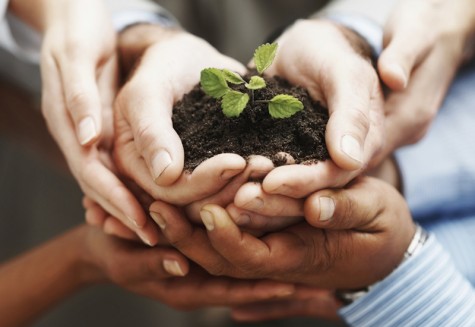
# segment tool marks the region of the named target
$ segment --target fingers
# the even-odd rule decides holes
[[[386,205],[390,196],[397,197],[397,192],[379,180],[371,178],[360,178],[352,182],[346,189],[332,190],[324,190],[311,195],[305,202],[304,210],[306,219],[308,223],[316,227],[337,230],[357,229],[363,226],[369,226],[383,212],[387,209]]]
[[[118,219],[111,216],[109,216],[105,218],[102,228],[105,234],[107,234],[116,236],[125,239],[133,241],[140,241],[140,240],[137,235],[133,231],[123,224]]]
[[[116,103],[119,111],[121,111],[128,122],[132,130],[134,142],[138,152],[143,158],[153,180],[159,185],[168,185],[174,182],[182,172],[184,156],[181,142],[173,127],[171,119],[171,113],[173,105],[173,97],[170,96],[171,90],[167,89],[167,85],[159,85],[154,78],[147,80],[141,75],[145,74],[139,70],[132,80],[125,86]]]
[[[98,138],[101,132],[101,101],[97,85],[96,76],[96,67],[86,62],[74,62],[58,60],[58,68],[64,89],[64,93],[65,105],[74,123],[78,141],[82,145],[90,144]]]
[[[234,203],[237,207],[257,213],[261,215],[270,216],[303,216],[303,200],[299,200],[279,195],[270,195],[264,192],[259,183],[245,183],[238,191],[234,199]]]
[[[328,70],[326,78],[328,82],[324,86],[324,91],[327,97],[330,117],[327,126],[325,137],[329,153],[336,165],[345,170],[356,170],[364,168],[376,150],[369,147],[366,140],[373,122],[371,118],[371,110],[378,110],[383,111],[382,97],[377,76],[373,68],[363,58],[355,58],[347,65],[335,65]]]
[[[446,51],[442,48],[438,48],[430,54],[412,75],[411,80],[404,93],[393,93],[389,95],[386,104],[386,108],[387,114],[385,123],[387,131],[388,140],[387,141],[388,147],[384,152],[389,153],[400,146],[417,142],[425,135],[436,115],[456,71],[456,65],[444,65],[442,63],[456,60],[450,51]],[[405,129],[405,133],[399,133],[403,126]]]
[[[211,273],[217,275],[221,273],[224,268],[225,260],[212,248],[205,231],[201,228],[192,226],[182,214],[174,207],[163,202],[157,201],[150,206],[150,214],[154,220],[161,229],[164,235],[173,246],[187,257]]]
[[[168,187],[158,189],[152,193],[154,197],[175,204],[187,204],[201,199],[217,192],[231,180],[235,176],[242,172],[246,166],[245,159],[235,154],[220,154],[209,159],[200,164],[191,174],[187,173],[183,174],[176,183]]]
[[[262,183],[262,187],[265,192],[269,194],[278,194],[294,198],[302,198],[318,190],[334,187],[339,187],[343,186],[360,173],[357,171],[343,171],[330,160],[326,161],[310,165],[293,165],[277,167],[266,176]]]
[[[433,42],[433,36],[432,31],[427,31],[427,26],[431,26],[430,21],[421,22],[421,16],[426,20],[431,19],[433,12],[430,3],[411,3],[406,1],[401,3],[393,12],[392,16],[387,24],[385,28],[384,42],[385,46],[378,60],[378,70],[382,80],[388,86],[395,91],[401,91],[407,87],[409,80],[414,69],[428,53]]]
[[[232,180],[220,190],[215,190],[220,192],[215,193],[210,196],[198,201],[196,201],[186,207],[186,213],[188,218],[195,222],[201,223],[200,211],[203,206],[207,204],[216,204],[224,207],[225,206],[232,202],[239,188],[250,179],[262,179],[267,173],[273,169],[273,164],[271,160],[262,156],[251,156],[248,160],[246,167],[243,172],[232,178]],[[216,181],[212,183],[216,185]]]
[[[253,281],[239,280],[223,277],[213,277],[206,274],[200,274],[192,270],[186,278],[170,279],[163,281],[163,285],[151,285],[150,290],[157,289],[157,293],[163,293],[158,299],[175,308],[182,310],[188,310],[210,306],[230,306],[241,305],[258,301],[262,301],[279,298],[285,298],[291,295],[294,291],[295,287],[291,284],[287,284],[270,281],[262,280]]]
[[[160,278],[166,278],[172,276],[182,277],[187,275],[189,271],[189,263],[187,259],[176,251],[172,249],[163,248],[149,249],[143,248],[139,250],[128,251],[127,256],[122,263],[127,267],[117,267],[117,269],[122,269],[124,274],[130,275],[129,279],[134,279],[138,281],[147,280],[156,280]]]
[[[303,214],[300,216],[267,216],[258,214],[254,212],[243,210],[237,207],[233,204],[226,206],[226,210],[236,225],[242,229],[256,236],[262,235],[266,233],[281,230],[296,223],[301,221]],[[303,202],[301,211],[303,212]]]
[[[117,176],[102,163],[97,147],[82,148],[78,143],[74,132],[74,127],[64,105],[64,96],[61,85],[58,81],[59,75],[54,59],[46,54],[42,56],[41,67],[42,71],[43,91],[42,108],[50,130],[63,152],[74,175],[86,195],[99,204],[112,215],[119,218],[125,224],[135,231],[142,228],[141,235],[147,244],[154,244],[158,236],[157,232],[153,230],[153,224],[146,225],[147,219],[139,203]]]
[[[336,320],[338,317],[337,311],[341,305],[336,301],[332,291],[311,288],[302,286],[297,288],[294,294],[286,299],[268,301],[257,303],[247,304],[233,308],[232,313],[232,318],[241,321],[251,322],[264,321],[274,319],[279,319],[297,316],[309,316],[322,319]]]

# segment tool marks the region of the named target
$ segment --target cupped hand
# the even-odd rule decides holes
[[[130,73],[130,78],[122,88],[115,103],[116,139],[116,159],[122,170],[152,196],[172,203],[187,204],[217,191],[228,182],[230,178],[240,173],[245,167],[244,159],[236,155],[224,154],[217,158],[212,158],[194,170],[192,174],[183,174],[184,157],[182,144],[172,125],[172,106],[198,83],[202,69],[208,67],[227,68],[241,73],[245,70],[244,66],[232,59],[221,54],[205,41],[183,31],[164,28],[151,25],[140,25],[131,28],[122,33],[119,44],[123,60],[122,65],[126,68],[135,66],[135,70]],[[176,193],[171,188],[178,189]]]
[[[398,147],[419,141],[426,133],[439,109],[456,71],[463,61],[471,56],[473,52],[473,40],[475,29],[475,10],[471,0],[442,1],[416,1],[405,0],[400,1],[392,13],[384,29],[384,49],[378,61],[378,70],[383,81],[391,90],[386,101],[386,117],[385,124],[387,132],[387,145],[379,156],[384,157]]]
[[[260,239],[240,230],[223,208],[215,205],[206,205],[200,213],[207,230],[193,226],[175,208],[160,202],[155,202],[151,209],[160,220],[162,231],[169,242],[187,257],[197,263],[213,275],[223,275],[238,278],[265,278],[282,281],[302,283],[328,289],[357,289],[372,284],[388,275],[401,261],[415,230],[409,211],[402,197],[389,185],[373,178],[359,178],[344,189],[336,190],[323,190],[311,195],[306,201],[303,209],[308,223],[300,223],[278,232],[267,234]]]
[[[82,227],[83,236],[83,252],[81,273],[85,283],[112,282],[130,291],[159,301],[180,310],[188,310],[210,306],[234,306],[254,302],[289,297],[294,291],[294,285],[264,280],[246,281],[240,281],[229,278],[211,276],[197,267],[190,266],[189,261],[181,254],[173,248],[165,247],[150,248],[143,245],[106,235],[99,229],[92,227]]]
[[[319,20],[299,20],[278,38],[279,49],[273,64],[268,70],[269,74],[282,76],[292,83],[305,87],[313,98],[320,101],[328,108],[330,117],[327,126],[325,137],[331,160],[312,165],[289,165],[276,168],[263,180],[263,187],[266,192],[294,197],[303,197],[320,189],[331,187],[339,187],[344,185],[364,170],[381,148],[385,138],[383,130],[383,101],[378,77],[370,61],[368,46],[354,33],[329,21]]]
[[[102,1],[87,0],[83,1],[45,1],[41,12],[43,16],[39,26],[43,28],[44,37],[41,58],[41,69],[43,86],[42,95],[42,110],[51,133],[60,147],[74,176],[85,194],[134,230],[142,229],[143,239],[148,243],[149,239],[156,237],[151,227],[145,227],[146,215],[136,199],[119,178],[111,156],[111,150],[113,129],[112,120],[112,103],[115,96],[118,77],[117,55],[115,51],[116,39],[109,15]],[[88,21],[84,20],[84,12],[88,12]]]

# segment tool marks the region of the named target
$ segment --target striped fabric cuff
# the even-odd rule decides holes
[[[340,314],[347,323],[352,326],[378,327],[405,326],[475,326],[475,292],[470,284],[455,268],[449,256],[442,248],[432,234],[419,253],[406,261],[385,279],[374,286],[368,294],[348,306],[341,309]]]

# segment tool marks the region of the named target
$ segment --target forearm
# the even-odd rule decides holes
[[[86,285],[88,278],[82,268],[81,250],[85,232],[85,227],[79,227],[31,251],[0,266],[0,314],[2,327],[26,325],[60,301]]]

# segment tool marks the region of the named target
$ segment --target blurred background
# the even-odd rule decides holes
[[[21,62],[8,53],[0,51],[0,200],[0,262],[19,254],[84,221],[84,213],[81,205],[82,193],[69,173],[60,153],[46,128],[39,109],[41,84],[38,67]],[[173,13],[188,31],[203,37],[223,52],[245,63],[252,56],[253,50],[274,32],[298,18],[305,17],[319,9],[321,1],[294,0],[290,1],[253,0],[227,1],[197,0],[193,1],[177,0],[157,1]],[[202,310],[186,313],[176,311],[153,301],[133,295],[113,286],[99,286],[84,291],[65,301],[35,324],[36,327],[78,326],[131,326],[144,327],[161,325],[171,327],[204,326],[241,326],[232,322],[225,309]],[[261,324],[245,324],[248,326],[337,326],[341,324],[332,324],[311,319],[289,319]]]

